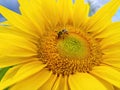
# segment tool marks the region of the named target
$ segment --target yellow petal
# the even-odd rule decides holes
[[[26,33],[31,35],[37,38],[39,38],[39,33],[38,35],[39,31],[38,33],[37,31],[33,25],[29,23],[30,21],[21,15],[14,12],[2,6],[0,6],[0,12],[10,23],[18,29],[19,29],[24,32],[26,32]]]
[[[8,22],[1,23],[0,28],[0,33],[3,34],[9,34],[18,36],[22,38],[22,37],[29,41],[35,43],[33,44],[38,44],[38,38],[36,38],[33,36],[26,33],[25,32],[18,29],[13,26],[7,21]]]
[[[42,14],[39,9],[40,5],[40,3],[38,8],[38,3],[36,1],[32,0],[28,1],[30,0],[18,0],[20,4],[20,10],[23,16],[24,16],[30,20],[28,21],[32,23],[32,26],[33,24],[36,28],[36,32],[37,31],[41,34],[45,33],[44,32],[44,23],[42,21],[42,17],[43,19]],[[31,9],[32,7],[32,11]]]
[[[24,65],[22,64],[12,67],[9,69],[8,70],[5,74],[3,78],[2,77],[2,81],[8,80],[8,79],[12,78],[21,67],[22,66]]]
[[[69,85],[71,90],[112,90],[114,89],[110,86],[112,85],[108,85],[104,84],[104,81],[103,83],[101,82],[93,76],[87,73],[77,73],[73,75],[70,75],[69,80]]]
[[[23,79],[39,71],[45,67],[47,65],[43,64],[42,63],[41,61],[36,61],[26,64],[22,67],[21,67],[14,77],[15,78],[19,80]]]
[[[65,26],[67,22],[71,20],[70,19],[72,18],[73,11],[72,13],[73,9],[73,4],[72,0],[59,0],[57,1],[58,5],[59,15],[60,23]],[[70,23],[71,22],[69,22],[69,23]]]
[[[107,54],[111,54],[118,53],[120,52],[120,43],[115,43],[117,44],[113,44],[108,46],[104,48],[103,48],[102,52],[107,55]],[[108,41],[108,43],[109,43],[109,42]]]
[[[93,74],[105,80],[114,85],[118,87],[120,87],[120,72],[116,70],[111,67],[107,66],[98,66],[94,67],[94,69],[90,72]]]
[[[52,88],[57,78],[58,78],[57,75],[53,75],[55,74],[51,75],[50,79],[46,81],[46,83],[41,86],[38,90],[52,90]]]
[[[115,44],[120,43],[120,34],[115,34],[117,35],[114,35],[108,38],[103,39],[100,43],[101,45],[102,50],[103,49],[109,47],[111,44],[111,46]]]
[[[83,0],[75,0],[73,12],[73,23],[75,27],[82,27],[82,24],[83,26],[86,21],[88,17],[89,11],[89,5],[84,3],[86,2]]]
[[[107,61],[103,62],[104,64],[112,67],[116,69],[120,70],[120,60],[117,64],[117,62],[113,62],[112,63],[110,62],[105,62]]]
[[[28,58],[23,57],[25,58],[21,57],[22,58],[15,57],[10,57],[12,56],[7,57],[9,56],[5,57],[2,59],[0,59],[0,68],[2,68],[6,67],[20,64],[25,63],[32,61],[35,61],[39,59],[36,58],[30,58],[32,57]]]
[[[19,65],[11,68],[6,73],[2,79],[2,80],[6,80],[12,78],[13,77],[22,65]],[[2,90],[7,87],[7,85],[5,85],[5,87],[3,87],[1,86],[2,85],[2,81],[0,82],[0,90]],[[7,83],[6,84],[7,84]]]
[[[112,36],[120,33],[120,22],[115,22],[113,23],[112,23],[105,29],[99,34],[94,37],[98,38],[107,38],[112,37]]]
[[[64,76],[64,77],[60,75],[57,79],[52,89],[53,90],[69,90],[68,87],[68,76]]]
[[[53,28],[57,25],[59,17],[58,11],[57,2],[56,0],[41,0],[41,6],[40,4],[41,8],[41,9],[43,16],[43,17],[45,20],[47,24],[47,27],[51,27],[50,28],[51,31],[52,29]],[[33,0],[33,1],[34,1],[35,0]],[[47,7],[46,8],[46,6],[47,6]]]
[[[43,64],[39,61],[34,61],[36,62],[31,62],[22,66],[18,71],[17,69],[17,71],[14,75],[10,77],[9,75],[11,71],[7,73],[6,74],[3,78],[0,83],[0,90],[12,85],[30,76],[38,72],[46,66],[47,65]]]
[[[119,55],[120,51],[120,48],[119,50],[120,46],[119,44],[119,46],[115,45],[111,46],[113,47],[108,48],[104,51],[103,60],[104,61],[101,63],[107,64],[113,66],[117,68],[120,68],[120,53]],[[109,49],[110,49],[110,50],[109,51]]]
[[[62,78],[61,74],[57,79],[52,89],[53,90],[57,90],[60,84],[60,79]]]
[[[114,46],[114,44],[118,44],[117,45],[119,44],[120,46],[119,41],[120,43],[120,22],[117,22],[113,23],[106,28],[103,32],[96,36],[99,38],[104,38],[100,43],[103,49],[106,48],[108,48],[110,46]]]
[[[38,73],[37,73],[34,75],[30,77],[29,77],[26,79],[22,81],[15,84],[10,90],[38,90],[39,88],[40,87],[49,79],[52,74],[53,73],[45,69],[44,69],[42,70]]]
[[[21,53],[21,54],[26,55],[25,53],[26,53],[30,54],[31,53],[32,54],[36,54],[37,46],[32,42],[21,36],[21,37],[11,33],[7,33],[6,31],[6,33],[2,32],[0,32],[0,43],[1,41],[0,47],[0,51],[1,49],[0,54],[2,51],[2,55],[3,53],[7,54],[7,52],[12,55],[12,53],[12,52],[16,52],[16,55],[18,52],[20,55],[20,51],[19,50],[23,51],[21,50],[27,51],[24,53],[24,52]],[[9,51],[9,48],[11,52],[9,53],[8,49]],[[11,51],[13,50],[17,50],[17,53],[16,51]],[[15,53],[13,54],[14,56],[15,54]]]
[[[99,10],[91,17],[90,18],[88,22],[88,25],[86,30],[90,31],[89,32],[93,31],[91,32],[95,32],[95,34],[99,33],[100,32],[106,28],[110,23],[111,25],[112,19],[112,18],[117,11],[119,6],[120,6],[120,1],[118,0],[112,0],[109,2]]]
[[[68,83],[68,76],[65,76],[61,78],[60,83],[60,84],[57,90],[69,90]]]
[[[0,48],[0,67],[4,67],[8,65],[8,66],[11,65],[22,63],[27,61],[31,61],[29,60],[34,58],[35,56],[36,58],[37,52],[37,46],[33,43],[25,38],[17,36],[18,35],[14,35],[6,32],[6,33],[1,30],[0,33],[0,43],[1,41]]]
[[[120,43],[118,43],[108,46],[101,51],[105,54],[103,55],[104,61],[111,60],[111,61],[115,60],[115,61],[120,59],[120,54],[119,56],[120,50]]]
[[[0,28],[2,26],[6,26],[10,24],[8,21],[2,21],[4,22],[0,22]]]
[[[106,65],[107,65],[117,68],[115,69],[120,69],[120,55],[117,59],[116,57],[110,58],[111,57],[104,59],[102,63]],[[112,55],[111,54],[111,56],[112,56]],[[114,56],[114,55],[113,54],[113,56]]]

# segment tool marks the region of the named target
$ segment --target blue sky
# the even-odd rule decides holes
[[[0,0],[0,5],[2,5],[14,11],[19,13],[19,9],[18,8],[19,4],[18,4],[17,0]],[[0,21],[4,21],[5,20],[2,16],[1,14],[0,16]]]
[[[115,21],[120,21],[120,9],[119,9],[115,16],[114,16],[112,20]]]

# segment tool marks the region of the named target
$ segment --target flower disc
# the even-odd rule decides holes
[[[80,29],[79,32],[74,31],[74,28],[73,28],[69,26],[66,28],[67,34],[64,32],[62,32],[63,29],[57,31],[50,32],[44,36],[44,37],[41,42],[40,40],[39,51],[39,55],[40,59],[42,62],[47,64],[47,67],[48,69],[53,71],[53,73],[58,74],[67,75],[75,73],[76,71],[83,72],[89,72],[92,68],[94,66],[99,65],[101,60],[102,60],[102,53],[99,48],[99,46],[97,40],[94,40],[88,33],[82,32]],[[60,35],[58,34],[61,33]]]

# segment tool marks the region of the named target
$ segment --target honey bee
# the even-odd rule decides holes
[[[64,39],[67,34],[68,36],[68,31],[65,29],[62,30],[57,33],[58,36],[56,37],[59,39],[63,38],[61,39]]]

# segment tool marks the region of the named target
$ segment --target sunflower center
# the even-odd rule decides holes
[[[63,56],[65,56],[69,58],[82,58],[86,56],[87,51],[88,47],[87,49],[86,44],[88,42],[86,42],[81,38],[77,35],[70,33],[68,36],[61,40],[61,38],[59,41],[57,45],[59,53]]]
[[[58,74],[67,75],[74,74],[76,72],[87,72],[91,71],[93,67],[99,65],[101,63],[102,57],[102,53],[100,49],[100,47],[97,41],[87,33],[83,32],[80,30],[79,29],[75,31],[74,28],[70,27],[67,27],[64,31],[63,28],[59,29],[56,30],[58,31],[49,32],[40,39],[39,43],[39,47],[38,54],[40,61],[41,61],[45,64],[47,64],[47,67],[48,69],[53,71],[53,73]]]

